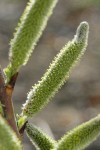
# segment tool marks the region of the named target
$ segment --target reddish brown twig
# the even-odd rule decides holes
[[[20,137],[19,134],[17,127],[14,113],[12,99],[12,94],[16,80],[18,73],[12,77],[11,81],[10,81],[6,86],[5,81],[2,70],[0,67],[0,100],[3,107],[4,116],[6,119],[8,123],[11,127],[16,133],[18,137]]]
[[[6,107],[6,96],[5,92],[6,94],[5,87],[5,83],[4,78],[1,67],[0,68],[0,99],[3,109],[4,117],[6,117],[7,111],[5,105]]]
[[[27,120],[19,131],[21,138],[22,140],[24,132],[26,127],[26,125],[28,122]]]

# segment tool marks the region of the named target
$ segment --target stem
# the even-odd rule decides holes
[[[23,138],[24,131],[26,127],[26,125],[28,122],[27,120],[23,125],[21,129],[19,131],[21,138]]]
[[[1,67],[0,65],[0,99],[3,109],[4,117],[6,118],[7,111],[5,105],[6,107],[6,97],[5,86],[5,82],[3,74]]]
[[[5,86],[5,82],[2,70],[0,67],[0,99],[3,106],[4,116],[6,119],[8,123],[15,132],[19,138],[20,138],[16,123],[14,112],[12,100],[12,93],[14,88],[15,82],[17,78],[18,73],[12,77],[10,82],[6,85]]]

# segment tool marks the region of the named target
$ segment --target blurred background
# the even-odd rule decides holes
[[[30,121],[43,129],[44,131],[57,140],[66,132],[78,125],[86,121],[100,113],[100,0],[83,0],[85,1],[77,0],[59,0],[54,12],[49,21],[46,29],[43,34],[30,59],[27,65],[21,69],[18,78],[13,96],[14,105],[15,107],[16,113],[20,113],[21,109],[20,108],[26,99],[27,93],[33,84],[34,85],[39,80],[45,72],[53,58],[59,51],[65,43],[72,39],[76,31],[77,27],[81,21],[88,21],[90,26],[89,41],[88,47],[86,52],[80,63],[73,69],[69,79],[67,82],[56,95],[46,108],[45,108],[31,119]],[[7,66],[8,62],[9,42],[12,37],[13,39],[13,33],[19,19],[26,5],[28,0],[0,0],[0,65],[4,68]],[[100,150],[100,138],[99,138],[85,150]],[[29,150],[27,149],[33,150],[33,147],[25,135],[24,140],[24,150]]]

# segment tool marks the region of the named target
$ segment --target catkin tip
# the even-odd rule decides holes
[[[75,39],[76,42],[81,43],[79,42],[84,43],[86,42],[88,38],[89,26],[88,22],[84,21],[82,22],[81,22],[77,29]]]

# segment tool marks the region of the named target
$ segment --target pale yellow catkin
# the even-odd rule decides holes
[[[17,136],[11,128],[7,123],[2,117],[0,114],[0,150],[22,150],[21,140],[20,142],[18,138],[17,137]]]
[[[56,149],[54,150],[82,150],[84,149],[90,144],[94,141],[96,140],[96,139],[100,134],[100,115],[98,115],[98,116],[85,123],[82,124],[77,127],[64,135],[61,139],[61,140],[58,141],[58,145]]]
[[[82,22],[79,26],[77,30],[76,34],[73,40],[63,47],[60,52],[54,59],[46,73],[44,75],[38,83],[39,84],[34,85],[33,87],[28,94],[27,100],[25,104],[23,106],[23,110],[22,114],[27,116],[30,117],[34,114],[36,113],[43,108],[61,87],[68,78],[69,76],[69,74],[73,66],[75,66],[76,62],[78,62],[84,53],[86,49],[88,37],[89,26],[87,22]]]
[[[14,37],[11,41],[10,46],[10,50],[9,57],[10,63],[6,69],[4,70],[7,78],[7,82],[9,82],[9,81],[14,74],[16,74],[16,72],[18,72],[21,66],[26,64],[29,58],[37,43],[39,39],[42,34],[43,30],[44,30],[48,20],[51,15],[56,4],[58,0],[30,0],[24,12],[24,13],[21,18],[15,33],[14,36]]]

